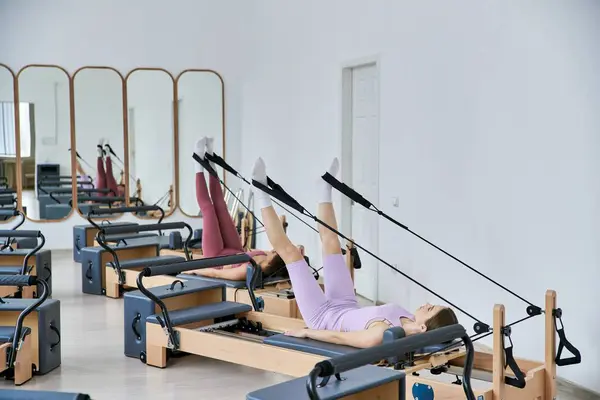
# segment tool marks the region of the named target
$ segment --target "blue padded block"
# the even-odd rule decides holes
[[[46,194],[41,194],[38,196],[39,212],[40,219],[49,219],[47,215],[47,206],[59,204],[48,195]],[[67,195],[62,194],[53,196],[61,202],[59,203],[68,206],[69,201],[73,198],[71,194],[65,194]],[[49,188],[48,193],[54,188]]]
[[[49,288],[49,297],[52,293],[52,259],[50,250],[41,250],[34,255],[37,274],[38,278],[45,280],[48,284]],[[29,253],[30,249],[17,249],[12,251],[6,250],[0,252],[0,261],[3,256],[24,256]],[[36,298],[40,292],[42,288],[41,284],[38,284],[35,293]],[[11,265],[8,267],[16,267],[15,265]],[[4,267],[0,265],[0,270]]]
[[[16,240],[17,248],[20,249],[32,249],[38,246],[38,242],[36,238],[17,238]]]
[[[246,312],[252,311],[252,307],[250,305],[227,301],[221,301],[223,302],[207,304],[189,308],[177,310],[169,312],[169,316],[173,325],[176,326],[202,321],[230,316]],[[155,314],[148,317],[145,321],[151,323],[158,324],[157,315],[161,314]]]
[[[93,246],[93,242],[91,243],[86,243],[87,233],[88,230],[95,230],[97,229],[93,226],[89,224],[87,225],[77,225],[73,227],[73,259],[77,262],[81,262],[81,250],[86,247],[90,247]],[[118,223],[111,223],[111,226],[133,225],[137,225],[137,223],[129,222],[120,222]]]
[[[38,335],[39,365],[37,365],[37,374],[45,374],[58,367],[61,363],[61,346],[58,335],[54,330],[55,329],[61,332],[60,314],[60,301],[53,299],[48,299],[34,311],[38,313]],[[16,311],[20,312],[38,300],[34,299],[24,299],[4,298],[5,303],[0,305],[0,313],[3,311]]]
[[[89,395],[85,394],[45,391],[14,390],[0,390],[0,400],[10,399],[13,400],[87,400],[91,399]]]
[[[50,220],[60,220],[66,218],[70,213],[73,207],[68,204],[58,204],[48,204],[45,208],[45,217],[43,218],[40,216],[41,219]]]
[[[320,399],[325,400],[331,400],[343,398],[355,394],[396,381],[399,386],[400,399],[404,400],[405,384],[405,376],[404,372],[391,370],[373,366],[365,366],[340,374],[346,380],[340,381],[333,376],[325,387],[317,389]],[[307,383],[307,377],[301,377],[249,393],[246,397],[247,400],[308,400],[308,395],[306,387]]]
[[[124,293],[124,352],[126,356],[139,358],[141,352],[146,350],[145,335],[147,317],[156,313],[155,303],[138,290]],[[225,300],[226,296],[225,291],[225,287],[221,284],[212,282],[192,281],[185,281],[183,287],[177,283],[172,291],[169,285],[155,287],[147,289],[156,296],[161,299],[209,290],[217,289],[221,289],[221,300]],[[134,331],[134,327],[139,335],[138,337]]]
[[[0,326],[0,343],[5,343],[12,342],[14,338],[15,330],[15,326]],[[22,336],[20,337],[23,337],[31,333],[31,329],[28,327],[24,326],[22,330]]]
[[[313,340],[312,339],[298,338],[281,334],[277,334],[264,339],[263,343],[270,345],[308,353],[328,357],[333,357],[357,351],[359,349],[349,346],[339,345]]]
[[[140,259],[125,260],[120,262],[121,269],[127,269],[149,267],[182,262],[186,261],[184,257],[176,256],[168,255],[170,256],[162,256],[139,258]]]
[[[0,266],[0,275],[16,275],[21,273],[22,267],[23,266]]]
[[[86,247],[81,250],[81,265],[82,271],[81,275],[82,283],[82,293],[101,295],[105,293],[102,287],[102,274],[105,266],[102,262],[102,254],[107,251],[100,247]],[[126,248],[147,247],[147,245],[131,245]],[[156,253],[158,256],[158,248],[156,248]],[[110,247],[117,249],[114,245]]]

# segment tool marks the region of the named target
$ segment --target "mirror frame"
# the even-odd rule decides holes
[[[167,210],[165,210],[164,218],[171,216],[178,207],[178,199],[177,195],[178,191],[177,178],[178,174],[177,151],[178,125],[177,82],[173,75],[167,70],[163,68],[153,67],[137,67],[128,72],[124,79],[124,126],[125,136],[124,153],[125,175],[129,178],[129,133],[128,129],[129,125],[128,116],[128,97],[127,82],[131,75],[137,71],[157,71],[166,73],[171,79],[173,88],[172,93],[172,105],[173,119],[172,126],[173,146],[174,174],[172,178],[173,192],[173,205]],[[127,181],[125,197],[127,206],[130,206],[130,196],[129,183]],[[143,217],[134,212],[135,218],[146,220],[154,220],[157,218],[151,217]]]
[[[200,216],[187,214],[181,207],[180,197],[181,195],[179,191],[180,186],[179,165],[179,133],[178,92],[178,87],[181,76],[188,72],[204,72],[211,73],[217,76],[221,82],[221,88],[222,130],[223,153],[221,157],[226,160],[226,138],[225,134],[226,130],[225,85],[223,78],[217,71],[210,69],[185,69],[179,73],[175,81],[175,99],[178,100],[174,102],[176,106],[176,118],[174,118],[176,127],[175,132],[175,176],[176,198],[177,207],[184,216],[188,218],[203,218]],[[227,177],[225,173],[222,180],[226,183],[227,181]]]
[[[20,95],[18,82],[22,72],[31,67],[56,68],[60,70],[66,75],[69,87],[69,110],[70,114],[69,118],[70,126],[70,140],[71,148],[74,149],[75,139],[74,121],[73,82],[72,77],[66,69],[60,66],[52,64],[28,64],[20,69],[15,78],[15,103],[19,105]],[[19,195],[18,204],[19,209],[23,212],[21,197],[22,191],[22,180],[20,146],[20,134],[19,107],[15,107],[16,121],[15,120],[17,141],[16,149],[18,154],[18,170],[19,177],[17,187],[17,191]],[[26,215],[26,219],[32,222],[39,223],[49,223],[66,221],[73,215],[74,211],[77,207],[76,198],[76,186],[72,186],[72,196],[75,200],[69,213],[63,219],[33,219]],[[75,153],[71,151],[71,177],[76,176],[75,158]]]
[[[121,80],[122,108],[123,130],[122,130],[124,145],[124,149],[127,149],[127,117],[126,86],[125,80],[121,72],[114,67],[104,66],[97,66],[93,65],[78,68],[73,74],[72,79],[72,97],[71,97],[73,121],[73,129],[72,148],[77,149],[76,144],[76,139],[75,114],[76,110],[75,97],[75,79],[79,72],[87,69],[108,70],[115,72]],[[95,219],[110,220],[115,220],[121,218],[124,214],[112,214],[107,216],[103,216]],[[77,175],[76,160],[76,155],[72,152],[73,167],[72,170],[72,179],[76,179]],[[77,198],[73,203],[76,208],[78,214],[83,218],[87,220],[87,216],[82,214],[78,206]],[[127,176],[128,169],[127,166],[127,156],[125,150],[124,151],[125,176]],[[124,178],[125,186],[125,193],[128,193],[129,187],[129,180]],[[128,198],[126,194],[126,204],[128,204]]]
[[[14,116],[15,120],[15,150],[17,154],[15,156],[16,192],[17,198],[17,209],[22,210],[22,198],[21,194],[22,180],[20,147],[19,122],[19,112],[18,107],[15,106]],[[6,69],[12,77],[13,85],[13,103],[18,105],[17,84],[17,76],[11,68],[7,65],[0,63],[0,69]],[[11,217],[3,221],[0,221],[1,224],[12,222],[15,217]]]

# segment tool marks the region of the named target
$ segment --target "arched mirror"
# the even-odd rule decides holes
[[[14,76],[11,70],[7,67],[0,64],[0,222],[6,221],[11,219],[10,213],[12,209],[16,208],[17,190],[17,168],[16,123],[15,125],[16,115],[14,93]]]
[[[178,192],[178,201],[181,211],[188,216],[200,216],[200,210],[196,200],[195,187],[195,176],[194,161],[192,157],[196,141],[204,136],[214,137],[214,151],[226,159],[224,152],[224,133],[223,82],[220,76],[213,71],[197,70],[188,70],[181,73],[177,80],[178,98]],[[219,174],[223,171],[219,169]]]
[[[168,216],[175,208],[174,188],[174,81],[171,75],[165,70],[140,68],[131,72],[126,79],[127,97],[128,141],[128,157],[129,174],[136,184],[130,186],[130,204],[159,205]],[[149,217],[159,217],[161,213],[149,213]]]
[[[66,71],[56,66],[45,66],[31,65],[21,70],[18,75],[19,119],[19,129],[21,146],[22,194],[22,204],[28,218],[34,220],[62,220],[70,215],[72,208],[71,202],[73,182],[71,170],[71,126],[70,79]]]
[[[96,210],[125,204],[125,190],[127,178],[125,174],[124,159],[124,111],[123,78],[116,70],[105,67],[84,67],[76,72],[73,77],[74,93],[74,112],[76,147],[76,164],[78,184],[77,199],[79,212],[85,216],[94,208],[99,218],[104,218]]]

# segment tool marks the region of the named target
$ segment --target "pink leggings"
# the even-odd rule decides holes
[[[236,254],[244,252],[239,235],[227,208],[224,198],[220,182],[216,177],[209,175],[210,196],[206,183],[204,172],[196,173],[196,193],[197,201],[202,213],[203,223],[202,243],[203,253],[204,257],[212,257]]]
[[[106,157],[105,164],[106,162],[106,170],[105,172],[104,163],[102,157],[97,157],[97,170],[96,189],[102,189],[109,188],[113,193],[108,194],[111,196],[118,196],[118,186],[114,177],[112,167],[112,161],[110,157]],[[97,193],[98,196],[105,196],[101,193]]]

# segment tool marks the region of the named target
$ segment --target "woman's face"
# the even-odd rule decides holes
[[[433,305],[426,303],[417,309],[414,314],[416,323],[424,325],[428,320],[434,316],[440,311],[446,307],[438,305]]]

